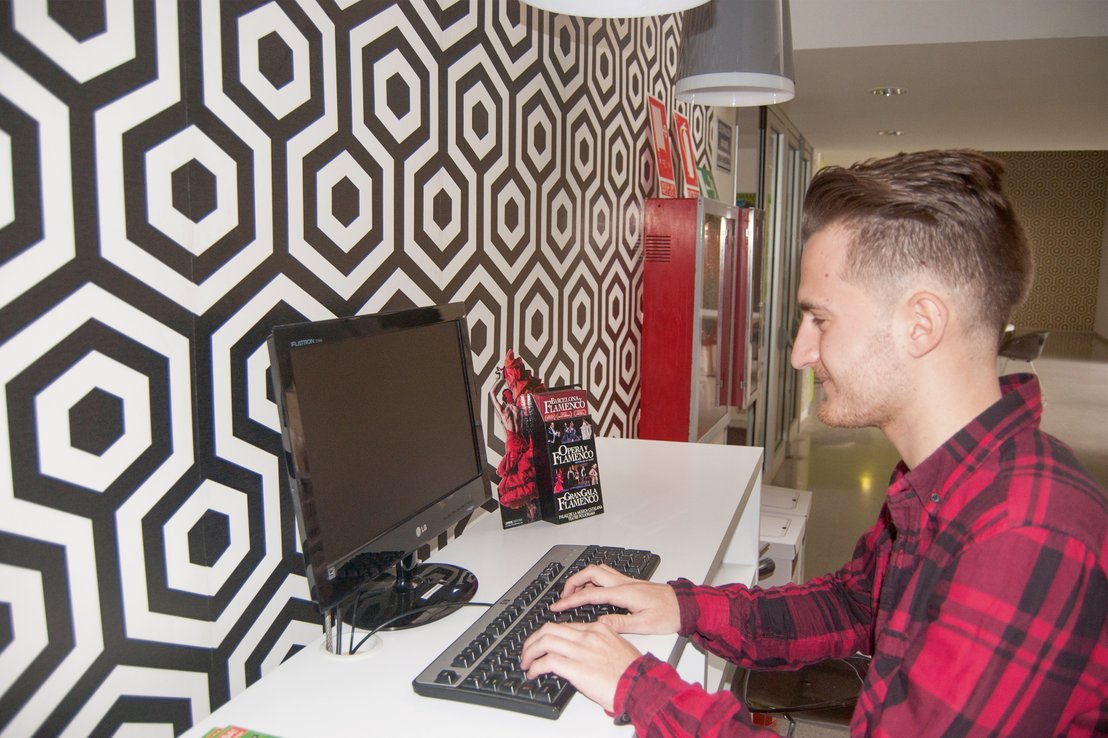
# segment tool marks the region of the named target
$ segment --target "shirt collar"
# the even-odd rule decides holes
[[[896,490],[913,490],[928,513],[934,516],[955,476],[961,478],[1016,433],[1028,426],[1037,427],[1042,415],[1041,389],[1037,377],[1031,374],[1013,374],[999,378],[1002,397],[954,435],[914,469],[908,470],[903,461],[898,464],[890,490],[890,500]]]

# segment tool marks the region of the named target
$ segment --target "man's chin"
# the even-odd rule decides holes
[[[863,421],[861,419],[847,413],[838,412],[832,404],[825,401],[820,406],[817,413],[817,417],[825,426],[840,428],[860,428],[869,426],[870,424]]]

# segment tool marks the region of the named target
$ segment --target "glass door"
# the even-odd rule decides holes
[[[790,295],[789,310],[786,314],[788,321],[788,348],[790,355],[799,323],[799,310],[797,302],[797,291],[799,284],[801,253],[800,225],[803,201],[808,183],[812,176],[812,148],[802,140],[802,145],[795,150],[796,168],[799,176],[794,181],[794,200],[797,204],[795,223],[793,227],[792,266],[791,278],[793,286]],[[813,378],[810,370],[790,372],[791,389],[789,394],[792,398],[791,416],[789,420],[789,434],[792,438],[797,433],[807,411],[812,391]]]
[[[790,361],[793,317],[796,313],[796,289],[798,280],[800,248],[799,235],[800,213],[810,171],[810,149],[799,134],[783,116],[772,108],[766,108],[764,133],[765,155],[763,188],[766,213],[767,259],[768,263],[766,293],[766,377],[764,401],[760,417],[764,425],[764,474],[770,480],[785,459],[790,431],[794,429],[798,411],[797,397],[798,391],[797,372],[792,369]]]
[[[701,197],[698,202],[699,246],[697,251],[700,262],[698,271],[697,340],[699,355],[694,359],[695,433],[693,440],[714,442],[725,439],[727,422],[729,415],[727,377],[724,355],[730,352],[732,326],[726,315],[731,297],[730,290],[725,282],[729,276],[728,260],[734,249],[734,221],[728,208],[721,203]]]

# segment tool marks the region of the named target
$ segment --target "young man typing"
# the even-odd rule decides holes
[[[521,661],[529,676],[555,671],[645,738],[656,736],[742,736],[755,734],[746,709],[729,691],[711,695],[650,654],[642,655],[618,633],[681,633],[744,668],[788,668],[860,652],[873,656],[852,720],[852,736],[1093,736],[1108,732],[1108,502],[1065,445],[1037,429],[1042,407],[1039,384],[1033,375],[996,377],[999,336],[1029,288],[1032,272],[1030,248],[1001,185],[1002,165],[976,152],[950,151],[907,154],[816,174],[804,203],[799,299],[803,317],[791,355],[794,368],[811,368],[822,390],[821,419],[831,426],[880,428],[900,454],[879,520],[857,543],[854,558],[836,573],[801,584],[769,589],[736,585],[708,587],[681,580],[665,584],[637,582],[602,568],[588,568],[571,579],[556,609],[607,602],[629,610],[591,624],[550,624],[537,631],[524,645]]]

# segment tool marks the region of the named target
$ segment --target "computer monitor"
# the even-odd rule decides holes
[[[269,340],[272,381],[280,416],[284,454],[312,598],[323,613],[338,609],[343,620],[360,628],[409,627],[437,619],[454,610],[449,605],[470,600],[478,585],[472,573],[450,564],[417,564],[416,551],[466,519],[491,497],[478,395],[473,375],[464,306],[453,304],[274,327]]]

